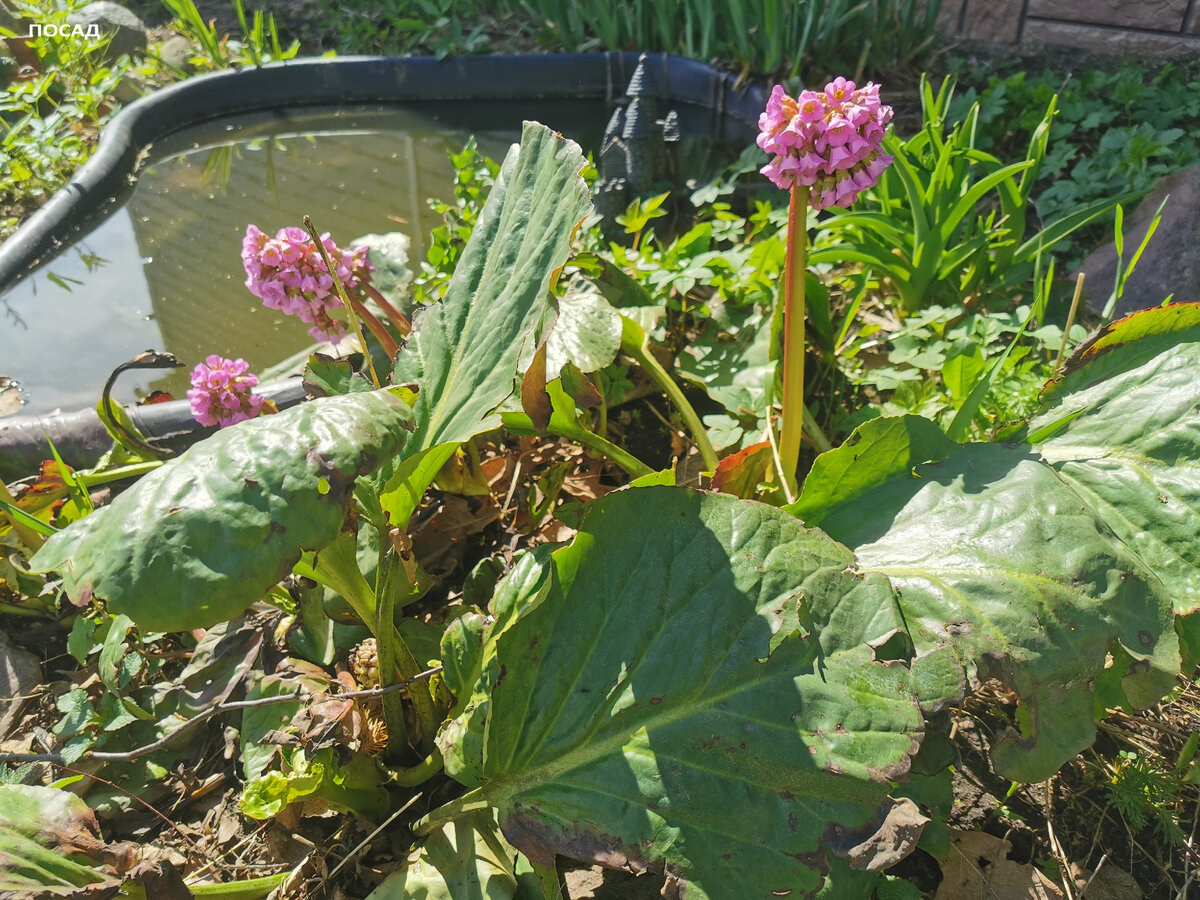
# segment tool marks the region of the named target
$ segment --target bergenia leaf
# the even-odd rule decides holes
[[[1003,736],[992,745],[995,769],[1006,777],[1025,782],[1042,781],[1094,740],[1095,681],[1105,675],[1113,679],[1129,704],[1151,706],[1172,687],[1180,663],[1169,601],[1160,582],[1108,528],[1100,516],[1028,447],[983,444],[949,445],[930,435],[925,420],[908,417],[868,421],[842,446],[820,457],[795,509],[853,549],[863,569],[887,575],[899,592],[904,616],[918,654],[913,673],[923,701],[933,705],[956,698],[988,678],[996,678],[1018,693],[1029,717],[1026,735]],[[1120,669],[1105,673],[1110,655]]]
[[[107,882],[104,893],[117,890],[116,880],[100,867],[123,849],[118,846],[109,846],[99,839],[99,828],[95,815],[83,800],[68,791],[46,787],[15,784],[0,784],[0,895],[26,897],[77,897],[88,893],[87,886]]]
[[[418,312],[412,337],[395,364],[395,383],[415,382],[421,390],[414,408],[417,426],[406,447],[408,451],[424,450],[448,441],[460,442],[498,423],[490,414],[511,394],[519,360],[531,351],[530,340],[552,311],[549,287],[552,274],[568,260],[572,232],[591,209],[587,189],[580,175],[585,163],[579,147],[540,124],[526,122],[520,145],[510,150],[442,300]]]
[[[547,340],[547,378],[551,380],[559,376],[567,364],[572,363],[582,372],[587,373],[601,369],[613,362],[620,347],[622,330],[620,314],[613,308],[593,284],[579,280],[572,283],[571,287],[558,301],[558,316]]]
[[[59,571],[70,599],[83,605],[93,596],[107,600],[111,611],[128,615],[144,631],[173,631],[206,627],[237,616],[288,572],[304,551],[321,549],[338,535],[356,477],[372,471],[399,449],[413,421],[410,407],[386,390],[318,399],[283,412],[230,426],[140,479],[111,503],[52,537],[30,562],[34,571]]]
[[[405,465],[390,478],[380,500],[394,523],[404,526],[428,484],[459,443],[500,423],[494,411],[512,392],[520,359],[531,354],[533,338],[554,310],[549,291],[552,276],[568,259],[571,234],[592,208],[580,173],[586,163],[578,146],[537,123],[526,122],[521,143],[509,152],[442,300],[417,312],[412,336],[395,361],[394,384],[415,383],[420,390],[413,408],[417,427],[404,446]],[[424,466],[420,459],[431,452],[436,458]]]
[[[1058,473],[1140,557],[1168,587],[1176,612],[1187,616],[1200,608],[1200,428],[1200,303],[1184,303],[1142,312],[1110,324],[1067,360],[1064,375],[1045,390],[1040,407],[1025,429],[1026,436]]]
[[[903,777],[922,736],[922,720],[912,695],[907,665],[875,650],[901,634],[895,599],[885,578],[858,574],[850,551],[778,510],[755,502],[663,486],[616,492],[593,503],[571,545],[525,555],[496,592],[471,699],[439,735],[449,774],[475,788],[461,803],[486,802],[498,809],[504,835],[535,862],[550,863],[556,854],[636,871],[666,871],[694,898],[725,897],[736,884],[739,896],[806,895],[819,889],[832,852],[849,853],[875,831],[887,807],[891,780]],[[454,803],[431,816],[430,827],[455,815]]]
[[[475,813],[450,823],[432,833],[422,846],[412,852],[405,867],[393,873],[368,896],[367,900],[521,900],[543,900],[543,894],[527,863],[499,832],[493,811]],[[519,863],[523,864],[524,874],[518,874]]]

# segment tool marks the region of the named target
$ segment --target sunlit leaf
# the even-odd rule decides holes
[[[725,897],[733,884],[742,896],[770,896],[772,891],[817,891],[831,852],[844,852],[875,830],[893,779],[902,776],[923,732],[905,665],[875,652],[901,629],[893,596],[885,578],[859,575],[848,550],[772,507],[730,497],[659,487],[619,491],[593,503],[573,543],[559,550],[526,555],[498,589],[468,705],[438,735],[450,774],[476,789],[466,796],[498,807],[505,836],[534,861],[547,864],[555,854],[641,871],[665,871],[682,881],[689,897]]]
[[[69,596],[79,604],[94,596],[107,600],[112,611],[128,615],[141,629],[168,631],[205,627],[238,615],[288,572],[305,549],[321,549],[339,533],[355,478],[374,469],[398,449],[412,420],[411,408],[386,390],[320,399],[280,413],[228,427],[143,477],[110,504],[52,537],[30,563],[36,571],[60,571]]]

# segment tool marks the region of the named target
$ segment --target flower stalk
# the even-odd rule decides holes
[[[783,477],[793,495],[797,490],[796,475],[803,428],[804,394],[805,325],[806,309],[805,297],[807,234],[806,230],[809,187],[796,185],[792,188],[789,206],[784,292],[783,414],[779,451]]]
[[[622,316],[621,351],[636,361],[659,389],[663,390],[678,412],[692,436],[707,471],[714,473],[719,463],[719,459],[702,422],[682,391],[654,356],[649,347],[648,339],[639,325],[627,317]]]
[[[839,76],[820,92],[805,90],[796,98],[788,96],[781,85],[775,85],[759,122],[758,146],[772,156],[761,172],[777,186],[790,192],[783,304],[784,314],[783,393],[779,461],[787,494],[795,494],[800,443],[805,429],[804,378],[805,334],[805,292],[808,208],[819,210],[834,206],[847,207],[876,183],[893,158],[880,150],[893,109],[880,103],[878,86],[870,82],[862,88]],[[818,429],[813,429],[814,445],[828,444]]]

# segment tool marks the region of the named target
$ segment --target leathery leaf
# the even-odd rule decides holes
[[[417,426],[409,441],[410,450],[425,450],[447,441],[460,442],[499,423],[490,415],[512,391],[519,359],[538,328],[553,311],[549,290],[551,277],[568,259],[571,234],[592,208],[580,173],[586,164],[578,145],[533,122],[525,122],[520,145],[510,150],[442,300],[419,311],[410,341],[396,359],[395,383],[416,382],[421,389],[414,408]]]
[[[496,807],[505,837],[537,863],[549,863],[556,854],[636,871],[665,871],[693,898],[738,897],[803,896],[819,890],[832,852],[850,854],[879,826],[892,780],[904,776],[924,729],[905,663],[876,652],[901,632],[896,606],[886,578],[857,573],[850,551],[779,510],[758,503],[671,487],[648,487],[617,492],[593,503],[571,545],[525,555],[497,590],[470,703],[438,735],[450,774],[476,789],[430,816],[429,829],[482,801]]]
[[[396,359],[393,375],[394,384],[414,383],[420,388],[414,407],[416,426],[403,451],[406,462],[388,480],[380,501],[394,524],[404,525],[439,468],[460,443],[499,424],[495,409],[511,394],[522,353],[532,347],[534,335],[554,311],[549,290],[553,275],[568,260],[572,232],[592,209],[581,172],[586,163],[579,146],[535,122],[525,122],[520,145],[509,151],[443,298],[418,312],[410,339]]]
[[[1109,325],[1084,345],[1067,362],[1064,375],[1045,390],[1040,409],[1026,427],[1026,436],[1058,473],[1144,561],[1167,586],[1177,613],[1187,616],[1200,608],[1200,417],[1200,303],[1183,303],[1137,313]]]
[[[1161,583],[1076,493],[1030,447],[982,444],[935,447],[915,424],[879,419],[865,424],[810,475],[796,510],[816,512],[809,520],[852,548],[862,569],[885,574],[895,586],[917,654],[912,671],[923,701],[933,706],[958,697],[987,678],[997,678],[1018,693],[1028,715],[1024,734],[1003,736],[992,745],[995,769],[1006,777],[1027,783],[1043,780],[1093,741],[1096,681],[1102,679],[1134,706],[1150,706],[1172,688],[1179,661],[1170,604]],[[840,490],[827,481],[845,470],[836,459],[849,456],[873,478],[841,482]],[[904,434],[914,443],[911,449],[900,448]]]
[[[405,867],[394,872],[368,896],[368,900],[509,900],[543,900],[544,896],[528,864],[499,834],[494,815],[491,811],[482,811],[450,823],[432,834],[421,847],[411,853]]]
[[[289,572],[304,550],[318,550],[335,538],[343,522],[355,477],[372,471],[399,449],[413,420],[410,407],[386,390],[318,399],[283,412],[226,428],[145,476],[107,506],[55,535],[30,562],[36,570],[61,572],[68,595],[79,604],[94,596],[106,599],[112,612],[128,614],[143,630],[172,631],[206,627],[236,616]]]

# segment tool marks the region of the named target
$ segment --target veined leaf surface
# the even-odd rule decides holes
[[[417,426],[404,447],[405,462],[388,481],[380,501],[394,523],[404,526],[428,484],[458,444],[500,423],[494,411],[511,394],[521,355],[553,310],[549,289],[552,275],[568,260],[571,234],[592,208],[580,173],[586,164],[578,145],[533,122],[525,122],[521,142],[507,156],[442,300],[418,311],[411,338],[395,360],[394,384],[416,383],[420,390],[413,408]],[[429,464],[422,465],[423,454],[430,454]]]
[[[412,410],[400,399],[386,390],[319,399],[282,412],[228,427],[150,473],[106,506],[55,535],[30,562],[33,569],[62,573],[67,594],[79,604],[93,595],[108,600],[111,611],[128,615],[144,630],[171,631],[207,627],[238,615],[292,569],[303,550],[319,550],[336,537],[346,515],[346,506],[356,477],[372,471],[399,449],[412,423]]]
[[[1105,676],[1136,706],[1150,706],[1171,689],[1179,661],[1169,602],[1161,583],[1068,485],[1028,447],[984,444],[942,445],[919,423],[904,418],[869,421],[815,466],[794,509],[853,549],[862,568],[887,575],[900,593],[900,603],[917,651],[913,674],[924,702],[955,699],[987,678],[996,677],[1018,693],[1029,715],[1028,734],[999,739],[993,746],[994,768],[1006,777],[1025,782],[1042,781],[1094,740],[1095,682]],[[1116,657],[1117,672],[1104,671],[1109,653]],[[870,478],[847,478],[847,471],[871,472]]]
[[[461,442],[499,422],[490,415],[511,392],[522,351],[553,309],[549,294],[550,276],[568,260],[571,234],[591,209],[586,186],[579,174],[586,163],[578,146],[537,123],[526,122],[520,144],[509,152],[442,300],[419,311],[412,336],[395,364],[395,383],[416,382],[421,389],[413,410],[418,424],[407,445],[409,453],[450,441]]]
[[[1200,608],[1200,437],[1200,303],[1184,303],[1138,313],[1111,324],[1079,349],[1067,363],[1065,375],[1046,389],[1040,409],[1025,428],[1028,438],[1055,470],[1143,560],[1167,586],[1177,613],[1187,616]]]
[[[819,890],[832,847],[848,851],[876,828],[892,779],[903,777],[924,728],[904,663],[875,656],[901,628],[887,579],[857,573],[851,552],[780,511],[758,503],[666,486],[619,491],[591,504],[575,541],[560,550],[527,554],[498,589],[470,700],[438,736],[450,774],[477,789],[467,796],[497,806],[506,838],[538,863],[557,854],[637,871],[665,871],[685,885],[691,898],[802,896]]]
[[[529,865],[499,833],[493,811],[487,810],[450,822],[432,834],[421,847],[411,853],[405,867],[394,872],[368,896],[367,900],[543,900],[544,896]]]

